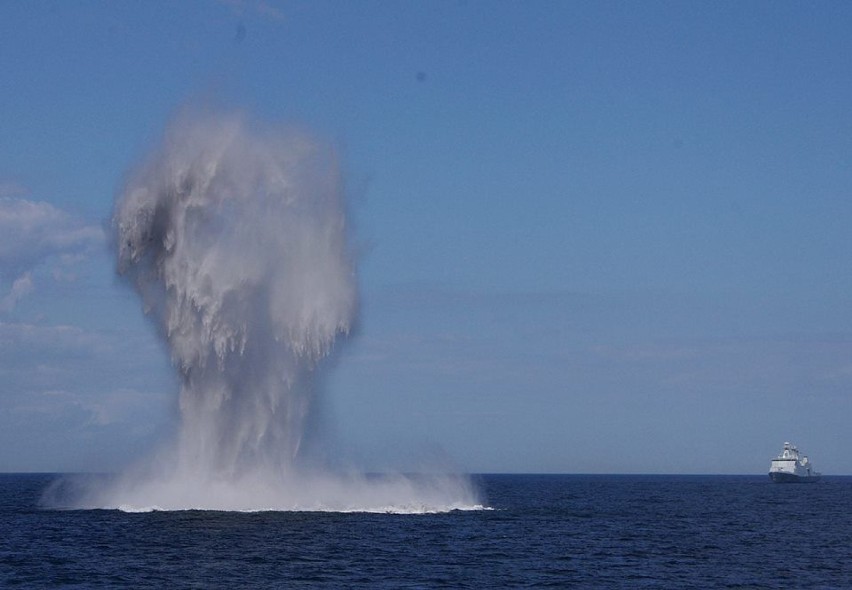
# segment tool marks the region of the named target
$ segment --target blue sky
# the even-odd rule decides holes
[[[134,293],[116,280],[107,234],[114,198],[128,170],[153,146],[176,110],[208,103],[245,111],[258,120],[296,125],[336,145],[343,159],[357,246],[362,307],[359,333],[343,345],[322,384],[322,428],[333,452],[371,468],[409,468],[439,455],[471,471],[552,472],[763,473],[786,439],[799,444],[825,473],[852,474],[852,310],[852,193],[852,7],[842,2],[525,2],[6,2],[0,9],[0,471],[111,470],[148,451],[174,428],[178,383]]]

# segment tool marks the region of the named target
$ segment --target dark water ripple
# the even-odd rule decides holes
[[[480,476],[480,484],[494,510],[430,515],[287,513],[161,512],[130,514],[114,511],[59,511],[38,509],[40,493],[55,475],[0,475],[0,588],[279,588],[283,587],[376,588],[596,587],[603,588],[852,588],[852,477],[829,477],[814,486],[774,485],[765,477],[692,476]]]

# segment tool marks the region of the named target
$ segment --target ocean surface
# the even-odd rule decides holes
[[[488,588],[509,587],[676,588],[852,588],[852,477],[827,477],[814,485],[773,485],[766,476],[669,476],[483,475],[474,478],[489,509],[431,514],[389,514],[293,512],[217,512],[195,511],[127,513],[116,510],[57,510],[38,507],[42,492],[58,475],[0,474],[0,588],[283,588],[306,587],[347,588]]]

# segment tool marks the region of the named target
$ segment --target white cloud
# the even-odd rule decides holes
[[[11,270],[16,275],[21,273],[18,269],[31,267],[49,256],[72,256],[86,253],[104,240],[104,231],[98,226],[79,219],[47,203],[15,198],[0,198],[0,270],[7,273]]]
[[[74,275],[66,268],[86,258],[96,246],[103,243],[105,238],[103,228],[80,219],[47,203],[5,196],[0,196],[0,281],[13,283],[5,289],[0,282],[0,312],[9,312],[20,299],[33,291],[35,287],[31,272],[38,266],[49,261],[54,265],[51,274],[64,280],[73,279]],[[10,194],[5,185],[0,185],[0,194]]]
[[[0,312],[6,312],[11,311],[19,300],[34,290],[34,286],[31,273],[27,271],[12,283],[11,291],[4,297],[0,298]]]

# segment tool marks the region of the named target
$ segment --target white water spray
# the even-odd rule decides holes
[[[354,269],[348,251],[340,182],[332,153],[307,137],[252,133],[237,116],[179,121],[169,130],[163,149],[134,175],[117,202],[114,219],[119,273],[131,281],[166,340],[181,378],[180,408],[183,422],[179,442],[178,470],[231,477],[256,468],[287,470],[300,449],[304,420],[310,408],[314,370],[331,349],[336,337],[349,331],[357,308]]]
[[[133,173],[118,199],[113,217],[119,274],[132,284],[167,344],[180,378],[180,429],[174,445],[144,467],[130,472],[79,501],[81,505],[127,509],[318,510],[436,511],[477,506],[475,492],[466,477],[407,478],[402,476],[375,478],[306,468],[299,460],[307,417],[311,409],[316,375],[337,339],[348,334],[356,317],[357,295],[354,263],[350,253],[342,186],[334,152],[306,135],[252,127],[239,115],[208,115],[179,118],[168,130],[161,148]]]

